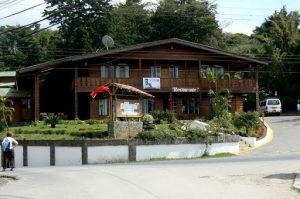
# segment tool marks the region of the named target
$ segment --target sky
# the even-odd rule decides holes
[[[266,20],[264,19],[273,14],[276,10],[278,11],[285,5],[288,11],[300,11],[300,0],[208,0],[211,2],[217,4],[217,19],[221,28],[222,28],[224,32],[238,33],[242,33],[250,35],[257,25],[259,26]],[[28,24],[41,19],[42,17],[42,13],[46,5],[39,6],[26,12],[5,19],[1,19],[2,18],[9,15],[41,3],[45,1],[42,0],[0,0],[0,21],[0,26],[5,25],[16,25],[20,24],[23,25]],[[48,22],[43,22],[41,27],[48,27]],[[149,0],[145,0],[142,2],[146,2]],[[157,0],[152,0],[150,1],[154,2]]]

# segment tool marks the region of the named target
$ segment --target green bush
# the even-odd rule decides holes
[[[103,138],[108,137],[108,132],[106,131],[98,132],[100,131],[86,131],[84,132],[73,132],[69,135],[73,136],[85,138]]]
[[[62,124],[69,125],[74,125],[85,124],[85,122],[81,120],[62,120]]]
[[[257,112],[243,112],[239,113],[236,113],[234,117],[233,123],[236,128],[239,129],[239,134],[249,137],[256,137],[256,134],[258,130],[261,126],[261,122],[259,118],[259,116]],[[244,133],[243,131],[244,129]]]
[[[209,134],[208,135],[208,131],[198,128],[191,128],[187,130],[185,134],[185,138],[186,137],[190,140],[196,140],[200,138],[207,138]]]
[[[159,129],[157,130],[153,130],[143,131],[137,134],[137,138],[139,138],[145,140],[149,140],[158,141],[168,139],[174,139],[178,136],[177,135],[176,131],[168,129]]]
[[[216,134],[221,133],[231,133],[236,131],[236,129],[234,125],[233,124],[233,115],[230,113],[226,113],[221,116],[217,117],[215,117],[207,122],[210,126],[209,129],[210,131]]]
[[[147,122],[152,123],[154,119],[152,115],[150,114],[144,114],[142,117],[142,121],[145,122]]]
[[[154,119],[154,123],[159,124],[168,123],[172,123],[176,121],[176,117],[175,117],[174,113],[173,113],[169,111],[164,111],[160,112],[158,111],[155,111],[151,112],[151,114],[152,115]]]
[[[60,116],[56,115],[52,115],[48,116],[48,117],[45,121],[46,124],[50,124],[51,126],[51,128],[55,128],[56,127],[56,123],[57,125],[61,119],[60,120]]]

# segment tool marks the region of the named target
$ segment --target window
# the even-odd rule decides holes
[[[178,66],[172,65],[169,67],[169,77],[172,78],[178,78]]]
[[[111,65],[107,65],[101,66],[101,77],[104,78],[111,78],[115,77],[120,78],[129,78],[129,66],[127,64],[121,63],[115,66]]]
[[[224,77],[224,70],[223,66],[218,65],[214,65],[213,69],[212,69],[216,75],[217,77],[221,77],[222,80]]]
[[[99,115],[102,116],[107,116],[108,114],[108,100],[106,99],[99,99]]]
[[[184,98],[186,99],[182,99],[182,103],[181,112],[185,114],[199,114],[199,98]]]
[[[161,66],[159,65],[155,65],[157,66],[151,66],[151,77],[161,77]]]
[[[155,105],[154,100],[150,99],[143,99],[142,102],[142,106],[143,110],[142,108],[144,114],[153,112],[155,109]]]
[[[209,65],[201,65],[202,70],[201,68],[202,71],[201,72],[201,78],[206,78],[206,72],[209,67]]]

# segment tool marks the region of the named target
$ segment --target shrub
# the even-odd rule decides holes
[[[168,139],[174,139],[178,136],[177,135],[176,131],[175,131],[168,129],[161,129],[157,130],[153,130],[143,131],[137,134],[137,138],[139,138],[145,140],[149,140],[158,141]]]
[[[154,118],[153,117],[151,114],[145,114],[144,116],[143,114],[142,121],[144,122],[153,123]]]
[[[106,131],[87,131],[85,132],[73,132],[69,135],[73,136],[85,138],[104,138],[108,136],[108,132]]]
[[[152,115],[154,119],[154,123],[158,124],[165,123],[172,123],[176,121],[176,117],[175,117],[174,113],[173,113],[169,111],[163,111],[161,112],[157,111],[153,111],[152,113],[151,111],[151,115]]]
[[[237,129],[242,130],[244,129],[245,131],[244,135],[250,137],[255,137],[258,130],[261,126],[261,121],[260,123],[259,117],[257,112],[242,112],[240,113],[236,113],[234,119],[233,123]],[[240,133],[242,133],[241,130]]]
[[[207,138],[209,134],[208,135],[208,131],[198,128],[191,128],[187,130],[185,134],[185,138],[186,137],[190,140],[196,140],[200,138]]]
[[[208,121],[208,123],[210,126],[209,130],[216,134],[221,133],[231,133],[236,131],[235,126],[233,124],[233,117],[231,113],[226,113],[223,115],[218,117],[214,117],[212,120]]]
[[[50,124],[51,126],[51,128],[55,128],[58,123],[61,119],[60,120],[60,116],[56,115],[52,115],[48,116],[48,117],[45,121],[46,124]]]

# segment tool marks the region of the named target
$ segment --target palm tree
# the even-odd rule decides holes
[[[12,106],[12,101],[7,98],[8,97],[0,96],[0,118],[5,124],[8,129],[8,124],[7,120],[11,121],[13,118],[14,108],[10,107]]]

